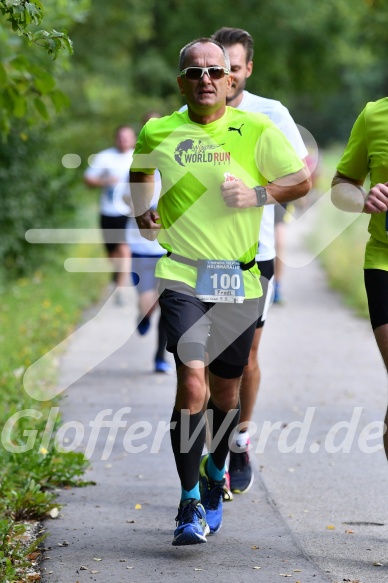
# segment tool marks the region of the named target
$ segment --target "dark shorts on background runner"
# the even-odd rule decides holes
[[[106,249],[110,253],[120,244],[126,242],[126,228],[128,217],[123,215],[118,216],[114,216],[100,215],[100,226],[102,230],[103,238]]]
[[[388,271],[376,269],[364,269],[364,277],[365,285],[368,301],[370,319],[373,330],[382,325],[388,324]]]
[[[274,290],[273,286],[274,270],[274,259],[263,261],[258,261],[257,264],[261,274],[260,276],[260,280],[263,291],[263,295],[259,299],[259,312],[260,316],[257,322],[256,328],[262,328],[264,325],[269,307],[270,307],[273,302],[273,296]]]
[[[183,363],[193,360],[200,360],[205,363],[205,354],[208,353],[209,370],[214,374],[222,378],[237,378],[242,375],[243,369],[247,363],[257,321],[258,307],[258,299],[246,300],[241,304],[211,303],[204,302],[195,297],[193,289],[183,283],[175,282],[182,291],[174,289],[164,289],[159,299],[163,323],[166,329],[168,341],[167,350],[173,353],[177,367]],[[164,279],[163,284],[168,285]]]

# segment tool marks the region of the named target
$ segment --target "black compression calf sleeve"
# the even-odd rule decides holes
[[[170,429],[171,442],[179,477],[183,488],[187,491],[192,490],[197,484],[199,477],[199,469],[200,461],[205,441],[206,430],[205,423],[205,415],[201,412],[191,415],[187,413],[178,411],[174,408],[171,419],[172,423],[176,422],[175,427]]]
[[[238,403],[237,408],[231,410],[227,412],[222,411],[216,407],[210,397],[207,408],[209,424],[211,428],[212,441],[210,451],[215,466],[220,470],[224,467],[225,462],[229,449],[229,438],[235,428],[238,424],[240,415],[240,403]]]

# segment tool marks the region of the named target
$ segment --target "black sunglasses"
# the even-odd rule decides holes
[[[210,67],[188,67],[180,72],[180,77],[186,76],[187,80],[194,80],[196,81],[201,80],[205,73],[208,75],[211,80],[218,80],[229,74],[229,70],[223,67],[219,66],[212,66]]]

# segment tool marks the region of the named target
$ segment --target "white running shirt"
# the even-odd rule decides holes
[[[267,115],[277,126],[287,138],[300,158],[304,159],[308,153],[298,129],[287,108],[281,102],[252,94],[244,90],[243,93],[243,99],[236,109],[257,113],[261,113]],[[263,210],[263,214],[260,227],[260,240],[256,257],[256,261],[264,261],[273,259],[276,255],[274,236],[274,205],[266,205]]]
[[[100,200],[100,214],[112,217],[131,214],[129,206],[125,204],[123,197],[130,194],[129,181],[129,171],[132,161],[134,148],[122,153],[117,148],[113,147],[104,150],[93,156],[84,175],[91,178],[100,178],[104,176],[110,176],[114,178],[118,181],[116,185],[105,187],[102,192]]]

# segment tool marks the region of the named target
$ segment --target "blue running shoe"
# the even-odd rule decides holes
[[[170,364],[166,361],[162,359],[156,359],[155,362],[155,373],[161,373],[168,374],[172,372],[172,368]]]
[[[189,499],[188,500],[181,502],[178,510],[178,514],[176,518],[177,526],[174,532],[174,536],[172,544],[174,546],[192,545],[207,542],[206,536],[209,534],[209,527],[206,521],[206,515],[205,510],[199,500]]]
[[[273,303],[276,304],[283,304],[283,298],[280,289],[280,283],[276,282],[275,282],[274,286]]]
[[[210,529],[210,533],[214,534],[221,528],[223,511],[223,499],[225,480],[215,481],[210,480],[206,473],[206,466],[208,457],[207,453],[201,460],[199,478],[199,483],[201,495],[201,502],[206,512],[206,519]]]

